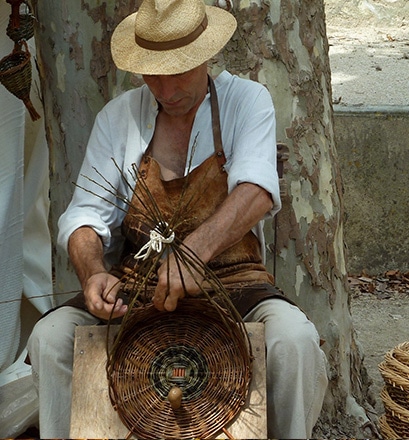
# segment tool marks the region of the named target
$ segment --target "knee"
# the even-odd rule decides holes
[[[41,358],[45,359],[48,357],[55,358],[67,348],[73,347],[75,330],[76,324],[70,320],[65,318],[57,311],[51,313],[39,320],[34,327],[28,341],[27,347],[31,362],[34,366],[39,362],[35,361]]]
[[[292,352],[309,352],[312,347],[319,347],[319,335],[313,323],[306,318],[305,322],[298,322],[288,323],[282,327],[281,331],[278,333],[277,342],[281,345],[286,347],[286,349]]]
[[[305,315],[305,314],[296,307],[288,304],[284,313],[279,315],[275,314],[269,321],[265,323],[267,355],[277,357],[284,363],[286,359],[291,363],[303,362],[307,359],[322,357],[319,345],[320,339],[317,331],[314,325]]]

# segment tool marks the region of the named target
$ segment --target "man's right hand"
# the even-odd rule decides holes
[[[115,304],[116,297],[120,287],[120,283],[119,279],[108,273],[105,268],[103,258],[103,249],[102,240],[92,228],[87,226],[83,226],[74,231],[71,235],[69,240],[68,247],[69,255],[77,274],[84,292],[86,305],[90,313],[99,318],[106,320],[123,316],[127,312],[127,307],[120,298]]]
[[[123,316],[127,310],[127,305],[124,305],[122,299],[118,299],[115,304],[117,294],[120,288],[120,280],[106,272],[101,272],[93,275],[88,278],[84,291],[85,298],[88,311],[93,315],[101,319],[108,320],[111,318],[117,318]]]

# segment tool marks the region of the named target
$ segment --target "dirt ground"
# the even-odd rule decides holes
[[[333,102],[345,106],[409,106],[409,3],[404,0],[326,0],[327,31],[330,47],[330,58],[332,75]]]
[[[342,106],[380,106],[409,106],[409,3],[405,0],[326,0],[327,30],[330,47],[330,58],[332,77],[333,102]],[[374,276],[351,276],[351,309],[354,326],[365,356],[364,363],[373,382],[371,390],[376,400],[375,412],[379,415],[385,411],[379,394],[384,383],[378,368],[379,363],[383,361],[385,353],[401,343],[409,341],[409,290],[408,275],[391,272]]]
[[[409,341],[409,273],[403,275],[398,271],[390,271],[385,274],[375,277],[362,276],[358,277],[350,277],[351,295],[351,309],[353,322],[356,333],[365,355],[364,364],[373,382],[371,390],[376,402],[375,409],[378,416],[384,413],[383,404],[379,394],[385,383],[377,366],[384,360],[385,354],[399,344]]]

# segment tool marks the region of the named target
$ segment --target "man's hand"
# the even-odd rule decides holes
[[[164,262],[160,267],[158,271],[158,281],[153,299],[153,303],[156,308],[161,311],[174,311],[177,306],[178,300],[184,298],[186,293],[193,296],[197,295],[200,291],[200,286],[203,280],[203,275],[193,268],[188,269],[179,262],[179,268],[176,262],[174,254],[171,254],[167,261]]]
[[[120,287],[120,283],[119,279],[108,273],[105,268],[103,258],[103,248],[101,239],[93,229],[87,226],[83,226],[74,231],[71,235],[69,240],[68,249],[70,258],[74,266],[84,292],[86,305],[90,313],[99,318],[106,320],[123,316],[127,312],[127,307],[120,298],[115,305],[115,300]]]
[[[101,272],[93,275],[88,278],[84,291],[88,311],[95,316],[101,319],[107,320],[111,318],[117,318],[123,316],[127,310],[127,306],[123,304],[122,299],[118,299],[115,305],[115,300],[120,287],[120,281],[116,277],[105,272]]]

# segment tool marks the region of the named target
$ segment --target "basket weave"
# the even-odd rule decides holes
[[[16,43],[22,40],[26,40],[27,41],[33,37],[34,33],[34,16],[30,13],[26,14],[19,14],[19,22],[17,28],[13,25],[12,20],[10,20],[6,30],[6,35]]]
[[[401,366],[404,366],[406,371],[409,372],[409,342],[406,342],[401,344],[394,348],[393,353],[393,357],[398,361],[399,361]]]
[[[21,45],[17,44],[15,46],[12,53],[6,56],[0,60],[0,81],[7,89],[11,93],[23,101],[29,113],[32,120],[34,121],[40,118],[40,116],[36,111],[30,99],[31,79],[32,79],[31,56],[26,42],[23,40]],[[21,50],[24,46],[25,50]]]
[[[111,402],[125,426],[139,439],[170,438],[187,439],[212,437],[234,418],[245,402],[251,376],[251,356],[250,349],[238,323],[232,319],[228,312],[205,299],[191,298],[180,301],[174,313],[160,312],[151,305],[138,308],[122,326],[117,338],[116,350],[111,351],[108,359],[107,370]],[[183,393],[181,407],[173,410],[168,398],[168,393],[176,385]]]
[[[387,420],[386,415],[382,415],[379,419],[379,423],[380,429],[382,433],[383,438],[389,440],[396,440],[400,438],[396,432],[390,427]]]
[[[385,354],[384,361],[378,366],[385,383],[385,387],[381,390],[381,398],[383,402],[385,410],[385,414],[380,420],[380,425],[381,431],[385,438],[409,438],[409,342],[404,342]]]

